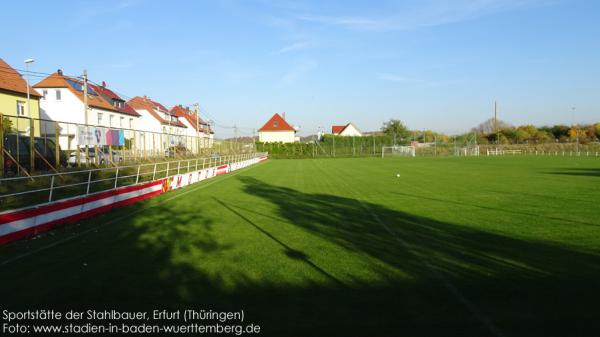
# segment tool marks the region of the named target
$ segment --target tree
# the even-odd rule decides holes
[[[552,134],[555,139],[564,140],[569,137],[569,132],[570,128],[568,126],[564,125],[556,125],[552,126],[551,131]]]
[[[408,129],[401,120],[395,119],[391,119],[388,121],[383,123],[383,125],[381,129],[386,135],[394,137],[398,141],[409,138],[410,133]]]
[[[495,133],[496,131],[496,123],[494,118],[490,118],[476,127],[472,128],[472,132],[474,132],[486,134]],[[500,120],[497,120],[497,125],[498,129],[503,129],[512,127],[510,124]]]
[[[12,128],[13,124],[10,118],[6,117],[3,117],[2,120],[2,125],[3,133],[6,134],[11,133],[16,131]]]

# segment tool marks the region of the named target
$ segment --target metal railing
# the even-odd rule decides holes
[[[176,175],[251,159],[266,155],[265,153],[246,153],[242,154],[170,161],[104,168],[99,168],[83,170],[7,178],[0,179],[0,210],[12,209],[52,202],[58,200],[100,192],[151,181]]]
[[[59,171],[66,165],[77,167],[88,166],[114,166],[130,162],[139,162],[167,158],[182,159],[192,157],[208,156],[212,153],[233,154],[255,152],[253,142],[233,142],[215,141],[209,129],[202,129],[197,132],[193,130],[165,126],[163,132],[129,128],[122,126],[85,124],[2,114],[0,110],[0,175],[25,175],[48,171]]]

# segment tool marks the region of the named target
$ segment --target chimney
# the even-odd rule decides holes
[[[102,87],[104,88],[108,87],[107,86],[105,81],[102,81]]]
[[[283,111],[282,116],[283,120],[286,120],[286,113],[284,112]]]
[[[63,74],[62,70],[60,69],[57,70],[58,75],[62,76]]]

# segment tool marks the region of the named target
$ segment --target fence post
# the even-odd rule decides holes
[[[139,177],[141,165],[138,165],[137,173],[136,176],[136,180],[135,184],[138,184],[139,181]]]
[[[195,166],[195,171],[198,171],[198,159],[196,159]]]
[[[90,190],[91,178],[92,172],[91,169],[88,173],[88,178],[86,191],[86,195],[88,195]]]
[[[30,174],[33,174],[35,170],[35,136],[34,131],[35,133],[34,121],[32,117],[30,119],[30,127],[29,125],[30,131]]]
[[[119,167],[117,167],[116,170],[115,181],[114,186],[115,190],[117,187],[118,179]]]
[[[76,163],[79,168],[81,165],[81,157],[80,159],[81,154],[80,150],[80,146],[81,145],[77,144],[76,151]]]
[[[169,176],[170,162],[167,162],[167,166],[165,178],[167,178]]]
[[[177,173],[179,176],[180,172],[180,165],[181,161],[182,160],[178,161]]]
[[[155,179],[156,173],[157,164],[155,162],[153,170],[153,174],[152,181],[156,180]]]
[[[51,178],[51,182],[49,194],[48,202],[51,202],[52,201],[53,191],[54,184],[55,178],[54,174]]]
[[[59,129],[58,122],[54,122],[55,130],[55,162],[57,167],[61,166],[60,165],[60,154],[59,135]],[[70,152],[69,155],[70,157]]]

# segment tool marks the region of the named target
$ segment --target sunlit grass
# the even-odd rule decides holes
[[[594,335],[600,318],[596,307],[600,300],[600,207],[600,161],[596,158],[526,157],[493,158],[440,158],[275,160],[232,174],[223,176],[47,233],[41,237],[0,248],[3,261],[66,239],[63,243],[0,266],[2,304],[8,307],[43,307],[176,308],[195,306],[246,310],[250,318],[263,325],[266,334],[342,335],[374,333],[378,335],[489,335],[489,328],[476,316],[485,317],[508,336]]]

